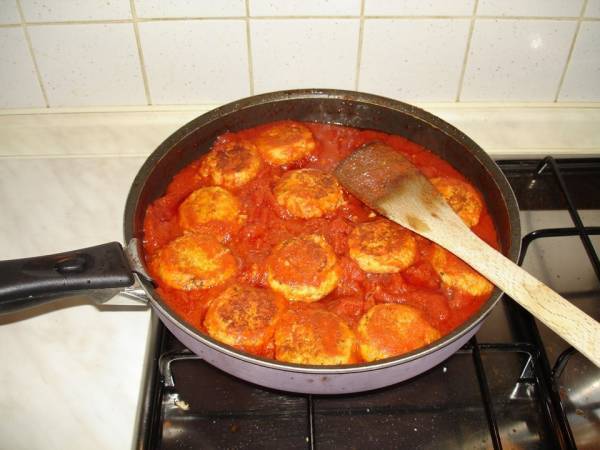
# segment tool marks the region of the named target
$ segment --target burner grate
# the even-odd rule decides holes
[[[519,334],[525,342],[529,342],[539,350],[539,363],[535,366],[540,369],[537,378],[545,400],[544,410],[550,429],[555,431],[554,436],[555,442],[562,448],[573,449],[577,448],[573,434],[560,397],[557,380],[568,362],[571,355],[577,352],[572,346],[560,354],[552,370],[544,345],[534,318],[531,314],[515,302],[511,300],[509,309],[512,314],[514,323],[517,325]],[[566,203],[567,209],[575,226],[567,228],[557,228],[536,230],[526,235],[522,240],[522,250],[518,262],[520,266],[523,262],[530,244],[535,240],[550,237],[560,237],[579,236],[592,265],[597,278],[600,282],[600,262],[589,236],[600,234],[600,227],[585,227],[577,210],[558,164],[553,157],[548,156],[539,163],[535,170],[535,175],[540,175],[549,167]],[[494,424],[489,424],[492,429]]]

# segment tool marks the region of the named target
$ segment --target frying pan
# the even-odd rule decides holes
[[[520,248],[520,227],[517,203],[509,184],[493,160],[472,140],[448,123],[416,107],[384,97],[350,91],[319,89],[308,89],[277,92],[246,98],[215,109],[191,121],[172,134],[149,156],[139,171],[131,187],[126,204],[124,218],[124,248],[116,242],[59,254],[0,262],[0,312],[5,314],[85,291],[101,302],[119,293],[148,303],[169,330],[187,347],[206,361],[227,372],[245,380],[268,387],[288,391],[318,394],[335,394],[365,391],[393,384],[413,377],[440,363],[459,349],[478,331],[482,322],[500,298],[501,292],[497,289],[475,315],[448,335],[428,346],[400,356],[368,363],[339,366],[320,366],[291,364],[257,357],[218,342],[187,323],[159,297],[147,271],[142,247],[144,214],[148,205],[163,194],[174,174],[209,150],[215,138],[226,131],[236,131],[269,122],[286,119],[336,124],[400,135],[427,148],[449,162],[462,173],[482,192],[497,229],[503,254],[516,262]]]

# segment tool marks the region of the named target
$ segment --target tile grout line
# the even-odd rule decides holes
[[[25,22],[29,26],[77,25],[93,24],[130,23],[193,21],[216,21],[239,20],[246,20],[247,18],[255,20],[303,20],[307,19],[314,20],[321,20],[334,19],[338,20],[347,19],[356,19],[361,18],[361,15],[316,16],[304,16],[208,16],[204,17],[200,16],[193,16],[142,18],[137,16],[135,20],[129,19],[112,19],[45,21],[35,21]],[[499,20],[566,21],[573,21],[580,20],[584,22],[595,22],[600,21],[600,17],[556,16],[505,16],[481,15],[476,17],[479,20]],[[379,15],[362,15],[362,18],[374,20],[405,20],[460,19],[471,19],[473,15],[458,15],[454,16],[442,15],[425,15],[421,16],[401,15],[391,15],[387,16]],[[6,24],[0,24],[0,28],[7,28],[20,26],[20,23],[10,23]]]
[[[584,0],[580,13],[573,37],[567,56],[563,70],[561,74],[554,99],[554,102],[558,102],[558,99],[563,86],[564,81],[569,67],[574,49],[581,25],[584,14],[587,7],[588,0]]]
[[[474,27],[476,19],[476,15],[478,6],[478,1],[480,0],[475,0],[474,6],[471,18],[470,23],[467,41],[461,72],[457,88],[457,94],[454,102],[459,102],[462,94],[464,82],[464,78],[466,71],[471,44]]]
[[[135,6],[135,0],[130,0],[130,9],[132,16],[132,21],[138,54],[139,59],[140,63],[140,67],[146,100],[148,105],[152,105],[152,100],[150,92],[148,80],[142,48],[137,19],[137,14]]]
[[[48,97],[46,91],[38,65],[33,49],[33,48],[22,8],[20,0],[16,0],[16,4],[21,21],[20,25],[23,31],[31,58],[33,63],[36,75],[36,78],[40,87],[45,105],[46,108],[50,108]]]
[[[576,16],[508,16],[478,15],[476,18],[480,20],[518,20],[547,21],[574,21],[579,18]],[[407,15],[403,16],[375,16],[377,15],[370,16],[368,15],[364,17],[367,19],[383,20],[387,19],[402,20],[423,20],[442,19],[446,20],[453,19],[471,19],[474,15],[466,15],[448,16],[440,15],[418,16],[411,16]],[[593,18],[584,18],[585,21],[600,21],[600,18]],[[297,17],[301,19],[305,17]],[[347,18],[347,16],[341,18]]]
[[[358,40],[357,56],[354,88],[357,92],[359,90],[360,76],[360,72],[362,60],[363,41],[364,31],[364,21],[365,23],[364,14],[365,0],[361,0],[360,11],[360,20]]]
[[[249,0],[245,0],[245,10],[246,14],[245,18],[246,32],[246,39],[247,49],[248,65],[249,79],[250,95],[255,95],[254,77],[253,62],[253,58],[251,42],[250,22],[249,5]]]

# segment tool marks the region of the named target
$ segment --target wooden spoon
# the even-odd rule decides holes
[[[408,160],[397,151],[381,142],[364,145],[341,162],[335,170],[336,177],[347,190],[369,206],[390,219],[440,245],[470,265],[511,297],[542,322],[593,362],[596,366],[600,367],[600,324],[487,244],[468,228],[424,175]]]

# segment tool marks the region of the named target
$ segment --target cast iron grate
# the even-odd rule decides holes
[[[413,448],[427,448],[433,439],[449,448],[466,445],[503,449],[503,436],[507,436],[506,425],[498,418],[523,413],[525,428],[532,428],[543,448],[575,449],[576,445],[559,393],[557,380],[575,351],[572,347],[563,352],[552,367],[545,350],[534,317],[505,296],[509,317],[516,331],[517,342],[480,343],[474,338],[449,360],[416,379],[370,393],[330,397],[283,393],[258,387],[236,379],[208,365],[186,349],[155,319],[152,326],[147,375],[142,397],[136,447],[140,449],[171,448],[296,448],[361,448],[365,447],[390,448],[409,445]],[[538,239],[562,236],[579,236],[600,281],[600,262],[588,236],[600,234],[600,227],[585,227],[574,204],[559,165],[551,156],[533,167],[533,179],[549,168],[574,223],[574,227],[542,229],[527,234],[522,241],[521,264],[531,243]],[[509,161],[499,164],[504,170],[532,170],[530,162]],[[447,373],[455,372],[463,383],[447,387]],[[439,418],[449,413],[455,417],[447,426]],[[522,431],[514,428],[507,433],[517,435]],[[493,359],[502,358],[496,366]],[[502,392],[509,387],[509,396]]]

